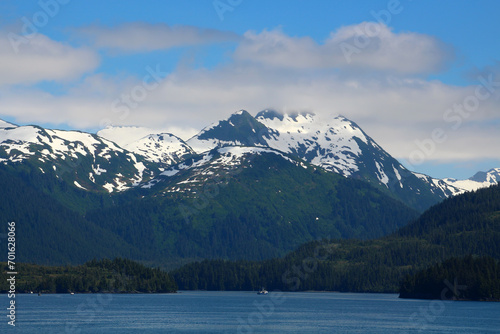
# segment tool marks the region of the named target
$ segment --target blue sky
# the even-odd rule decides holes
[[[499,102],[500,89],[495,83],[500,81],[499,2],[495,1],[266,1],[234,0],[154,1],[112,1],[42,0],[38,1],[1,1],[0,10],[0,117],[19,124],[40,124],[48,127],[96,131],[107,125],[133,125],[171,132],[184,138],[239,109],[245,109],[254,114],[269,106],[283,111],[308,110],[326,117],[342,114],[356,122],[385,149],[411,169],[437,177],[467,178],[477,171],[500,166]],[[123,95],[132,96],[132,101],[125,101]]]

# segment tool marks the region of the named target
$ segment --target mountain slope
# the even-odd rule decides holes
[[[349,238],[370,238],[387,234],[416,217],[416,212],[363,182],[344,178],[267,148],[243,147],[225,147],[213,150],[172,167],[145,187],[133,189],[142,200],[103,210],[88,213],[87,218],[99,225],[115,232],[128,242],[146,250],[155,249],[163,256],[191,258],[199,257],[259,259],[282,255],[305,241],[326,237]]]
[[[418,272],[412,276],[407,276],[401,285],[399,298],[423,299],[450,300],[500,301],[500,262],[490,257],[477,257],[468,256],[461,258],[452,258]],[[450,289],[450,282],[454,282],[457,288]]]
[[[158,163],[162,166],[175,164],[184,160],[195,153],[183,140],[169,133],[163,133],[161,134],[152,134],[124,146],[125,149],[143,157],[149,161]]]
[[[234,113],[226,120],[222,120],[203,129],[199,133],[188,140],[187,143],[199,154],[217,147],[228,146],[238,146],[242,145],[249,146],[268,146],[266,141],[264,140],[263,135],[267,134],[269,130],[264,125],[259,122],[244,109]]]
[[[385,191],[409,206],[421,211],[460,190],[444,182],[438,186],[430,179],[422,178],[409,171],[385,151],[371,138],[353,122],[341,116],[331,119],[323,120],[311,113],[281,114],[272,110],[265,110],[252,117],[247,111],[240,111],[232,115],[228,119],[206,128],[186,142],[198,153],[222,146],[235,146],[240,145],[269,147],[304,160],[312,164],[346,177],[364,180]]]
[[[450,185],[455,187],[459,189],[459,193],[462,193],[466,191],[473,191],[493,185],[500,183],[500,168],[494,168],[486,172],[479,172],[470,178],[466,180],[460,180],[449,178],[444,179],[443,181]]]
[[[39,176],[34,176],[27,172],[20,172],[12,173],[9,166],[0,166],[0,220],[6,223],[0,224],[0,233],[7,233],[7,222],[16,222],[16,261],[43,264],[69,264],[81,263],[93,258],[124,256],[132,258],[141,258],[142,253],[138,249],[124,241],[119,237],[87,220],[80,214],[72,210],[50,195],[34,186],[33,177],[42,178],[46,176],[38,171]],[[88,192],[75,189],[79,194],[80,198],[79,205],[83,203]],[[55,179],[52,175],[51,180]]]
[[[265,261],[222,261],[218,260],[197,262],[183,266],[171,273],[181,289],[235,290],[254,290],[266,285],[267,290],[296,291],[316,290],[321,291],[370,292],[398,292],[402,281],[408,275],[453,257],[476,256],[489,256],[500,261],[500,184],[472,193],[467,193],[448,199],[425,212],[421,217],[392,235],[373,240],[362,241],[352,240],[325,240],[306,243],[284,257]],[[453,283],[453,277],[446,277]]]
[[[107,192],[122,191],[137,185],[141,182],[150,178],[157,171],[157,167],[130,152],[124,150],[112,142],[92,134],[76,131],[47,130],[37,126],[14,126],[0,128],[0,163],[7,165],[29,165],[39,168],[42,173],[52,170],[56,171],[56,177],[63,179],[81,189]]]
[[[150,133],[151,129],[140,127],[117,127],[110,126],[97,132],[97,135],[108,140],[112,141],[126,150],[144,158],[149,161],[158,164],[162,167],[178,163],[195,153],[189,145],[180,138],[170,133]]]

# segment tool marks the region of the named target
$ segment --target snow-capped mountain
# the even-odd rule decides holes
[[[268,146],[264,137],[269,133],[269,129],[263,124],[258,121],[245,110],[241,110],[234,113],[226,120],[222,120],[203,129],[199,133],[186,141],[196,153],[202,153],[217,147],[228,146]]]
[[[486,172],[479,172],[470,178],[466,180],[458,180],[450,178],[443,179],[443,181],[450,185],[459,189],[458,193],[462,193],[468,191],[473,191],[490,186],[496,184],[500,182],[500,168],[494,168]]]
[[[347,177],[365,180],[376,186],[387,190],[402,201],[415,208],[423,209],[459,191],[447,182],[437,185],[435,181],[421,177],[408,170],[384,150],[355,123],[341,116],[324,120],[312,113],[281,114],[272,110],[264,110],[253,117],[244,110],[232,114],[227,120],[221,121],[204,129],[198,134],[187,141],[198,153],[217,147],[243,145],[268,147],[291,155],[327,170]]]
[[[258,147],[234,146],[227,146],[210,150],[169,168],[160,174],[160,176],[141,186],[144,188],[150,188],[162,182],[166,182],[169,186],[161,191],[189,194],[195,194],[200,191],[200,188],[207,184],[208,179],[212,181],[213,185],[226,182],[228,177],[235,175],[235,170],[239,168],[252,168],[251,161],[258,156],[271,156],[275,159],[281,160],[292,165],[307,168],[307,166],[300,160],[293,159],[281,152],[270,148]]]
[[[231,115],[229,119],[203,129],[200,133],[187,141],[198,154],[219,146],[233,146],[240,145],[269,147],[295,156],[320,167],[347,177],[362,174],[367,167],[372,167],[379,182],[388,186],[389,182],[400,184],[397,174],[401,174],[403,167],[393,159],[352,121],[340,116],[324,122],[312,113],[280,114],[271,110],[266,110],[257,114],[255,118],[245,111],[240,111]],[[394,176],[399,181],[393,182],[388,175]],[[391,160],[388,164],[386,160]]]
[[[178,163],[195,153],[191,147],[180,138],[170,133],[149,134],[142,136],[150,129],[138,127],[112,127],[110,126],[96,133],[100,136],[114,142],[126,150],[135,154],[143,157],[147,160],[154,163],[159,163],[162,167]]]
[[[10,123],[6,121],[0,119],[0,128],[6,128],[13,127],[17,127],[17,125]]]
[[[372,141],[353,123],[342,117],[337,117],[327,122],[322,122],[313,113],[299,113],[291,115],[286,114],[281,115],[273,111],[265,110],[256,115],[257,120],[271,130],[266,137],[267,146],[292,154],[324,169],[338,173],[344,176],[351,176],[360,170],[357,161],[362,153],[357,141],[380,148]],[[381,181],[385,180],[381,175]]]
[[[443,193],[447,197],[454,196],[464,192],[464,190],[460,188],[456,187],[456,186],[441,179],[437,179],[427,175],[419,173],[413,172],[411,173],[431,186],[431,190],[434,192],[438,191],[439,193]]]
[[[363,180],[399,199],[411,207],[422,210],[444,198],[493,184],[500,180],[500,169],[493,169],[486,173],[479,173],[467,180],[439,179],[409,171],[381,147],[355,123],[342,116],[326,119],[309,112],[281,114],[272,110],[261,111],[254,117],[243,109],[232,114],[228,119],[217,122],[205,128],[186,142],[170,133],[147,134],[150,129],[135,127],[109,127],[100,131],[96,135],[77,131],[48,130],[35,126],[18,126],[4,121],[0,121],[0,163],[9,164],[29,162],[43,173],[49,170],[55,172],[57,177],[64,177],[76,187],[88,190],[122,191],[137,186],[148,188],[166,177],[191,173],[190,177],[202,182],[203,177],[209,178],[212,168],[231,170],[233,164],[241,164],[246,156],[260,154],[275,154],[287,159],[294,159],[346,177]],[[187,179],[183,183],[192,182]]]
[[[182,161],[189,156],[196,153],[181,139],[169,133],[163,133],[161,134],[152,134],[140,139],[123,147],[129,151],[142,156],[149,161],[159,163],[163,165],[171,165]]]
[[[100,190],[105,189],[109,192],[122,191],[139,184],[152,176],[156,167],[152,165],[146,166],[142,158],[121,148],[114,143],[96,135],[77,131],[50,130],[35,126],[17,126],[3,121],[0,128],[0,163],[7,165],[13,165],[23,163],[29,163],[37,168],[43,173],[50,171],[55,173],[56,177],[70,179],[76,187],[88,190]]]

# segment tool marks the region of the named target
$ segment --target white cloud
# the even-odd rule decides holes
[[[83,28],[79,30],[82,35],[88,38],[98,47],[125,52],[147,52],[155,50],[167,49],[178,47],[208,44],[235,41],[239,39],[238,35],[231,32],[227,32],[211,29],[204,29],[192,26],[171,26],[164,24],[152,24],[136,22],[137,23],[127,23],[116,27],[94,26]]]
[[[66,44],[55,41],[39,33],[25,37],[21,36],[14,37],[11,33],[10,37],[2,35],[0,39],[0,85],[23,84],[32,84],[44,81],[66,81],[80,77],[83,74],[93,70],[99,65],[99,57],[95,52],[87,48],[76,48]]]
[[[500,121],[499,109],[500,103],[492,97],[480,105],[457,129],[453,127],[456,123],[443,119],[445,112],[455,104],[463,103],[464,99],[472,94],[477,86],[461,87],[449,86],[437,81],[404,80],[389,78],[367,81],[353,79],[347,80],[332,73],[300,75],[294,75],[293,71],[277,69],[271,71],[257,66],[234,65],[213,70],[185,70],[168,75],[157,88],[148,92],[147,96],[134,107],[125,108],[126,112],[112,107],[112,101],[142,85],[142,80],[131,78],[120,83],[101,76],[91,77],[65,97],[53,96],[41,91],[17,91],[0,96],[3,102],[0,108],[0,114],[14,116],[25,121],[35,122],[68,123],[77,128],[97,128],[103,125],[103,119],[114,125],[129,125],[166,129],[184,139],[193,132],[193,128],[200,129],[242,108],[254,114],[268,107],[284,110],[310,110],[327,118],[341,114],[356,122],[385,149],[397,158],[408,159],[412,152],[420,148],[415,141],[422,142],[432,138],[432,131],[439,127],[446,132],[447,140],[437,144],[430,154],[425,157],[426,161],[463,161],[469,159],[500,159],[498,151],[491,148],[500,146],[500,133],[488,125]]]
[[[390,28],[383,24],[371,22],[364,22],[360,24],[343,27],[331,33],[329,37],[323,44],[319,44],[309,37],[292,37],[285,35],[281,30],[264,31],[260,33],[248,32],[244,35],[245,39],[236,50],[235,56],[237,60],[277,67],[283,67],[301,69],[316,69],[333,68],[345,71],[362,70],[390,72],[405,75],[435,72],[441,70],[453,56],[450,47],[430,36],[413,33],[393,33]]]
[[[341,114],[353,120],[391,154],[398,158],[407,158],[418,147],[414,142],[429,139],[433,130],[438,127],[446,130],[447,140],[437,144],[435,150],[425,158],[430,161],[464,161],[472,159],[500,159],[498,150],[492,149],[500,146],[500,132],[490,124],[500,124],[500,102],[498,98],[500,87],[493,85],[498,91],[486,100],[455,129],[444,119],[445,111],[474,94],[478,86],[458,87],[423,79],[419,74],[435,71],[448,61],[447,48],[428,36],[409,33],[396,34],[381,25],[380,35],[373,38],[373,47],[367,46],[348,64],[338,46],[354,37],[355,27],[347,27],[337,30],[321,45],[308,37],[300,38],[290,37],[279,31],[266,31],[259,34],[247,33],[233,56],[233,62],[213,69],[180,67],[159,80],[158,85],[151,81],[145,83],[143,78],[148,72],[128,77],[114,77],[102,74],[90,75],[60,96],[32,87],[4,89],[0,92],[0,114],[14,117],[18,122],[66,124],[79,129],[98,129],[107,124],[164,129],[186,139],[196,129],[200,129],[240,109],[245,109],[254,114],[268,107],[284,110],[310,110],[324,117],[332,117]],[[495,71],[487,69],[483,76],[493,73],[495,83],[499,81]],[[144,47],[161,47],[153,40],[146,43]],[[126,105],[122,96],[132,98],[132,105]],[[149,64],[149,68],[162,68],[163,64]],[[114,47],[122,48],[121,40]],[[372,74],[360,73],[363,68]],[[131,50],[139,47],[135,41]]]

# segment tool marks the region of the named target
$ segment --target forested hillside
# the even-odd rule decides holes
[[[180,289],[245,289],[254,290],[264,286],[269,289],[289,290],[293,291],[314,290],[363,292],[395,292],[399,290],[400,282],[408,275],[452,257],[475,256],[489,256],[500,260],[500,185],[451,198],[430,209],[413,223],[390,236],[368,241],[344,240],[327,240],[308,243],[300,247],[283,258],[257,262],[204,261],[187,265],[172,272],[173,277],[178,283]]]
[[[144,198],[112,207],[87,212],[86,218],[104,228],[109,230],[148,253],[154,253],[161,257],[247,259],[256,260],[282,256],[305,242],[324,237],[369,239],[388,234],[417,217],[417,212],[409,208],[362,181],[347,179],[312,166],[296,165],[276,154],[263,154],[248,157],[244,162],[229,174],[225,168],[217,169],[202,183],[198,184],[193,181],[198,174],[180,172],[170,180],[159,183],[150,189],[137,191],[139,197]],[[176,187],[176,192],[170,192],[171,183],[189,194],[185,194]]]
[[[274,153],[250,156],[229,175],[214,174],[195,190],[192,182],[185,182],[191,189],[192,195],[166,191],[173,181],[184,182],[174,178],[165,180],[154,187],[133,189],[123,193],[106,194],[81,190],[70,186],[53,171],[41,172],[38,167],[20,166],[0,166],[0,184],[3,190],[0,195],[0,219],[5,222],[15,221],[18,227],[19,261],[43,264],[79,264],[94,258],[125,257],[167,267],[184,259],[207,258],[246,259],[258,260],[282,256],[305,242],[324,237],[369,239],[391,233],[417,216],[417,212],[362,181],[348,179],[312,166],[305,166]],[[190,179],[194,177],[189,172],[180,176]],[[0,233],[6,229],[7,224],[0,226]],[[219,171],[228,173],[224,166]]]
[[[5,223],[0,224],[0,233],[5,233],[7,228],[7,222],[16,221],[16,256],[18,261],[42,264],[57,264],[82,263],[93,258],[113,257],[120,256],[131,258],[137,258],[140,253],[136,247],[125,242],[118,236],[84,218],[83,214],[75,210],[70,209],[72,203],[81,203],[83,209],[87,205],[100,205],[100,197],[96,197],[92,194],[72,189],[66,189],[67,185],[52,177],[47,177],[40,173],[34,173],[28,170],[18,170],[16,174],[6,171],[6,167],[0,167],[0,221]],[[66,197],[64,201],[58,201],[59,196]]]
[[[109,292],[118,293],[132,293],[136,292],[151,293],[164,293],[177,291],[177,286],[168,274],[158,268],[150,268],[127,259],[116,258],[112,260],[93,260],[79,266],[52,267],[29,264],[16,264],[18,273],[16,291],[23,293],[37,292],[46,293],[67,293],[71,292],[78,293],[105,293]],[[6,270],[2,270],[0,288],[0,292],[4,293],[9,290],[5,274]],[[2,268],[6,269],[7,264],[3,263]]]
[[[407,276],[401,284],[400,293],[400,298],[438,299],[453,300],[477,300],[500,301],[500,264],[498,260],[490,257],[483,257],[477,258],[470,256],[462,258],[452,258],[441,263],[434,265],[411,276]]]

